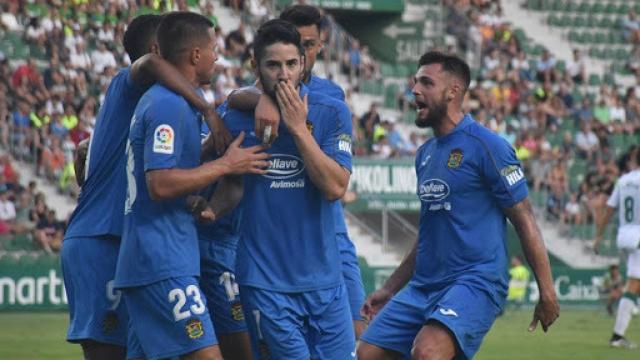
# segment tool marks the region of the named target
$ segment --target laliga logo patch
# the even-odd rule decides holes
[[[458,148],[451,150],[447,163],[448,168],[458,168],[462,162],[463,156],[462,150]]]
[[[174,148],[174,132],[171,126],[166,124],[162,124],[157,127],[154,132],[153,152],[167,154],[173,154]]]
[[[192,339],[197,339],[203,336],[204,332],[201,321],[197,319],[192,319],[187,322],[187,323],[185,327],[186,329],[187,335]]]

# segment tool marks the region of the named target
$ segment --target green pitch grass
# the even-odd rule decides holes
[[[481,360],[524,360],[528,359],[543,360],[567,360],[571,359],[588,360],[623,360],[640,359],[640,349],[632,350],[613,349],[608,346],[608,340],[614,320],[601,311],[593,310],[564,310],[555,325],[545,334],[539,329],[534,333],[528,333],[527,329],[531,315],[529,310],[508,313],[498,319],[487,336],[476,359]],[[79,346],[69,344],[64,341],[67,323],[67,315],[63,313],[19,313],[15,314],[0,314],[0,359],[59,360],[81,359],[81,352]],[[635,317],[628,331],[628,336],[632,341],[640,343],[640,317]]]

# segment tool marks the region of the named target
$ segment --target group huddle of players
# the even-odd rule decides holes
[[[472,358],[503,305],[506,295],[505,215],[515,224],[542,294],[530,328],[541,322],[545,331],[559,314],[546,253],[527,198],[526,181],[511,146],[461,111],[470,76],[468,65],[457,57],[429,51],[421,57],[415,79],[416,125],[433,128],[436,136],[423,145],[416,156],[417,193],[422,203],[420,233],[415,246],[384,286],[365,299],[355,248],[348,236],[340,200],[347,188],[351,170],[352,119],[340,87],[311,73],[319,49],[321,13],[312,6],[298,5],[285,9],[279,18],[262,24],[254,38],[252,63],[258,80],[254,86],[235,90],[216,111],[200,97],[197,87],[212,80],[217,53],[213,24],[203,16],[188,12],[138,16],[128,26],[123,43],[133,63],[113,77],[100,112],[79,177],[83,180],[81,193],[62,245],[62,268],[71,313],[67,341],[81,343],[86,359],[339,359],[450,358]],[[373,320],[365,331],[364,320]]]

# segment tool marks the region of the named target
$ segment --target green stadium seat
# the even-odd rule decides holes
[[[590,76],[589,74],[588,84],[591,86],[600,86],[601,84],[601,80],[598,74],[591,74]]]
[[[580,16],[576,16],[573,20],[573,22],[572,26],[578,28],[585,27],[586,25],[586,20],[584,17]]]
[[[380,69],[382,76],[387,77],[393,77],[394,75],[394,67],[391,65],[387,63],[382,63]]]
[[[582,1],[578,6],[576,9],[577,12],[582,13],[587,13],[590,11],[590,7],[588,3],[586,1]]]
[[[594,2],[589,11],[593,14],[603,13],[604,11],[604,5],[599,1],[595,1],[597,2]]]
[[[617,13],[618,9],[617,5],[616,5],[613,3],[609,3],[605,6],[604,11],[607,14],[612,14]]]
[[[622,3],[617,9],[617,13],[621,15],[627,15],[630,9],[630,6],[625,3]]]
[[[390,84],[385,88],[384,107],[396,109],[398,105],[397,102],[397,95],[399,90],[399,86],[396,84]]]
[[[615,23],[612,19],[606,16],[600,20],[599,27],[604,28],[610,28],[614,27]]]
[[[593,42],[599,44],[603,44],[607,43],[607,35],[604,33],[599,32],[599,33],[594,34]]]

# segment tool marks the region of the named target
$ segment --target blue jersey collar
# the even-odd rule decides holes
[[[471,115],[471,114],[467,113],[451,132],[441,137],[437,138],[438,142],[448,141],[446,140],[450,138],[451,136],[457,132],[460,131],[465,128],[471,124],[475,122],[475,121]]]

